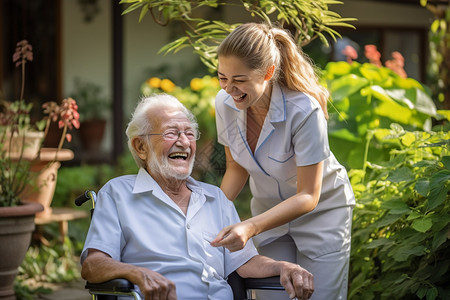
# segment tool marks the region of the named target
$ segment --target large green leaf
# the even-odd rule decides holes
[[[408,259],[411,255],[415,256],[419,256],[424,254],[426,250],[426,246],[420,245],[412,247],[408,245],[404,245],[406,246],[396,248],[388,255],[391,256],[396,260],[394,261],[400,262],[407,261]]]
[[[413,180],[415,177],[413,173],[410,168],[403,166],[390,172],[389,176],[388,176],[387,180],[394,182],[398,182],[407,181]]]
[[[426,217],[422,217],[424,218],[416,219],[414,220],[411,225],[413,229],[414,229],[419,232],[421,232],[423,233],[427,231],[431,228],[433,224],[431,219]]]
[[[331,82],[329,87],[331,94],[332,99],[335,101],[348,97],[355,93],[365,86],[367,86],[369,82],[367,79],[357,76],[353,74],[349,74],[341,77]]]

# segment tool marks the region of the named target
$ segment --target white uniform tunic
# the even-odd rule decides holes
[[[127,175],[110,180],[99,192],[97,202],[81,258],[81,262],[87,257],[87,248],[95,248],[108,254],[115,260],[147,268],[159,273],[176,283],[177,299],[220,299],[227,300],[232,299],[232,291],[226,280],[227,276],[258,253],[251,242],[243,250],[232,253],[222,247],[212,247],[210,243],[222,228],[240,221],[233,204],[229,201],[218,187],[199,182],[189,177],[187,185],[192,191],[187,215],[166,195],[155,181],[144,169],[140,169],[138,175]]]
[[[355,205],[354,195],[345,168],[339,164],[329,149],[326,120],[318,102],[312,97],[300,92],[293,91],[275,84],[272,91],[271,104],[253,154],[246,140],[247,132],[247,111],[237,109],[232,98],[222,89],[216,97],[216,122],[219,143],[229,147],[234,160],[248,171],[250,176],[249,183],[252,195],[251,210],[253,215],[260,214],[295,194],[297,189],[296,166],[305,166],[324,161],[323,180],[321,195],[317,207],[311,212],[288,223],[255,236],[253,240],[257,246],[263,246],[286,234],[291,236],[300,252],[311,259],[329,253],[337,251],[350,242],[351,219],[349,221],[349,208]]]

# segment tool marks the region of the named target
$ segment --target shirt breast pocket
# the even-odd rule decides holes
[[[292,147],[289,151],[285,152],[273,152],[268,155],[268,160],[270,165],[269,168],[270,171],[275,177],[280,178],[286,181],[289,181],[296,178],[296,168],[295,153]]]

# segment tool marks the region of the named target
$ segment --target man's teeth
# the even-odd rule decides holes
[[[187,153],[178,152],[174,152],[174,153],[169,154],[169,158],[178,159],[187,159],[188,155]]]

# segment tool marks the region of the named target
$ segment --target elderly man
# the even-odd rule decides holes
[[[222,247],[213,247],[209,244],[223,227],[239,222],[239,218],[232,202],[228,200],[218,187],[195,181],[190,175],[193,167],[198,136],[198,126],[193,115],[174,97],[162,94],[143,99],[138,105],[126,130],[129,148],[140,169],[137,175],[122,176],[111,180],[99,191],[97,203],[81,258],[83,278],[91,282],[101,282],[116,278],[126,278],[138,286],[145,299],[214,299],[232,300],[232,291],[225,278],[236,269],[240,276],[257,278],[280,275],[280,280],[291,298],[307,299],[313,292],[313,276],[299,265],[278,261],[258,255],[251,241],[241,251],[231,252]]]

